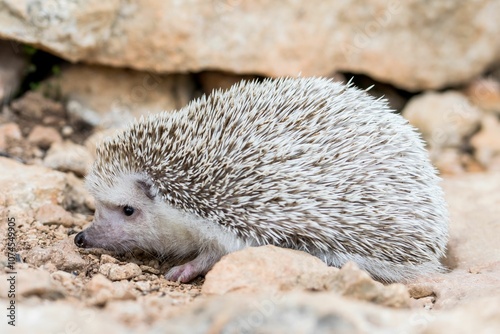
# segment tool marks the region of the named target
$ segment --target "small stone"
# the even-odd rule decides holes
[[[471,102],[483,110],[489,112],[493,112],[500,116],[500,82],[493,78],[480,78],[471,82],[466,88],[464,92]]]
[[[500,123],[495,115],[485,115],[482,120],[482,126],[480,131],[471,138],[471,144],[474,149],[474,156],[481,164],[487,168],[495,161],[495,158],[500,156]]]
[[[140,282],[135,282],[135,285],[137,289],[145,293],[150,291],[151,289],[151,283],[148,281],[138,281]]]
[[[67,238],[57,242],[52,246],[45,248],[39,246],[32,249],[26,254],[26,262],[38,267],[46,263],[52,263],[58,270],[71,271],[78,271],[82,270],[87,266],[87,262],[82,259],[76,247],[73,242],[73,238]]]
[[[66,141],[61,143],[54,143],[49,150],[44,160],[44,165],[50,168],[66,172],[70,171],[80,176],[85,176],[93,160],[91,155],[85,147],[73,143],[69,141]]]
[[[100,260],[101,265],[106,263],[110,263],[117,264],[119,263],[119,261],[113,257],[107,254],[102,254]]]
[[[48,149],[53,143],[58,142],[62,142],[62,138],[58,131],[52,127],[48,127],[36,125],[31,131],[28,137],[28,141],[43,149]]]
[[[102,274],[95,274],[85,287],[85,295],[89,298],[87,302],[89,305],[100,306],[104,305],[113,300],[134,300],[136,297],[132,291],[133,287],[131,283],[126,281],[120,282],[112,282]]]
[[[123,280],[127,280],[135,277],[141,274],[143,272],[138,265],[134,263],[129,263],[125,265],[121,265],[113,263],[105,263],[99,267],[99,272],[107,277],[113,281]]]
[[[17,292],[18,296],[25,297],[37,296],[43,299],[58,299],[64,297],[64,291],[60,283],[53,279],[48,271],[36,269],[27,269],[23,270],[18,270]]]
[[[442,93],[429,92],[413,97],[407,104],[402,113],[405,118],[407,118],[412,125],[419,129],[425,139],[432,149],[438,150],[442,148],[451,147],[457,148],[461,146],[465,139],[475,131],[479,126],[481,114],[477,107],[473,106],[465,96],[455,91],[450,91]]]
[[[16,123],[8,123],[0,125],[0,151],[6,151],[8,147],[8,141],[13,140],[20,140],[22,139],[22,135],[21,131],[19,127]]]
[[[74,219],[71,213],[67,211],[59,205],[51,204],[46,204],[42,206],[37,210],[36,218],[40,223],[49,225],[50,224],[60,224],[66,227],[70,227],[74,226]]]

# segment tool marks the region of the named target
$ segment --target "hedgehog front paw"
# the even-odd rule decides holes
[[[200,270],[197,270],[196,266],[192,262],[188,262],[188,263],[181,265],[173,267],[164,275],[167,280],[172,281],[180,281],[181,283],[185,283],[190,281],[197,277],[198,275],[203,274]]]

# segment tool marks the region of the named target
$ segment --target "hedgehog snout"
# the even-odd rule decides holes
[[[75,245],[80,248],[87,248],[88,243],[87,242],[85,235],[85,231],[81,231],[83,232],[80,232],[75,236],[74,241]]]

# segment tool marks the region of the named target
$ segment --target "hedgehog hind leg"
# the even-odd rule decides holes
[[[201,275],[205,275],[213,266],[217,262],[224,256],[227,252],[215,242],[214,242],[207,245],[201,249],[195,259],[181,265],[175,266],[166,272],[165,278],[170,281],[178,281],[185,283],[190,281]]]

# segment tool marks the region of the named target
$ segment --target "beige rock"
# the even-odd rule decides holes
[[[67,105],[69,116],[75,120],[81,120],[94,126],[110,127],[114,128],[124,126],[134,118],[150,113],[157,113],[164,110],[168,111],[180,108],[186,104],[192,99],[195,87],[189,76],[179,74],[163,75],[147,72],[110,68],[102,66],[79,65],[63,67],[60,75],[42,84],[42,90],[57,86],[65,99],[69,101]]]
[[[470,82],[464,91],[465,95],[469,98],[472,103],[480,108],[485,111],[496,113],[498,115],[500,115],[500,82],[493,78],[480,78]]]
[[[28,141],[34,144],[43,149],[47,149],[54,143],[58,142],[62,142],[62,138],[58,131],[51,127],[40,126],[36,125],[31,131],[28,137]]]
[[[91,155],[84,146],[79,145],[69,141],[67,141],[60,143],[54,143],[49,150],[44,160],[44,166],[61,171],[70,171],[80,176],[86,175],[87,171],[90,167],[93,160]]]
[[[117,264],[119,263],[119,261],[113,257],[107,254],[102,254],[100,259],[100,263],[101,265],[106,263],[110,263]]]
[[[342,295],[391,307],[405,307],[409,305],[409,295],[404,285],[396,284],[386,286],[373,280],[367,273],[361,270],[353,263],[348,263],[340,269],[329,267],[323,262],[317,258],[304,252],[272,246],[262,246],[249,248],[229,254],[221,259],[206,276],[201,292],[207,295],[218,295],[237,292],[250,294],[259,293],[266,293],[270,295],[296,290],[327,291],[332,290]]]
[[[497,18],[500,2],[492,0],[461,2],[389,2],[381,0],[360,3],[356,1],[328,2],[318,0],[306,2],[288,0],[283,2],[226,0],[167,1],[155,0],[122,2],[117,0],[74,2],[51,1],[50,6],[40,1],[22,2],[11,0],[1,0],[0,5],[5,8],[0,13],[0,36],[41,47],[74,62],[79,61],[125,67],[157,72],[183,72],[210,69],[237,73],[262,74],[270,76],[325,75],[338,71],[361,73],[409,90],[435,89],[467,81],[498,61],[500,24]]]
[[[481,130],[471,138],[471,144],[474,149],[474,156],[483,166],[488,167],[494,163],[496,158],[500,157],[500,122],[495,115],[484,115],[481,122]]]
[[[131,330],[119,322],[102,313],[102,311],[96,308],[84,308],[80,305],[73,302],[62,301],[58,301],[50,304],[36,305],[23,305],[21,316],[18,311],[18,316],[15,329],[13,332],[22,334],[39,333],[79,333],[131,333]],[[0,300],[0,306],[3,310],[6,305],[7,300]]]
[[[203,293],[209,295],[236,292],[252,293],[267,290],[271,292],[286,291],[296,289],[325,290],[325,286],[339,270],[328,266],[318,258],[304,252],[272,246],[262,246],[249,248],[226,255],[217,263],[207,275],[202,289]]]
[[[431,159],[440,172],[441,175],[456,175],[461,174],[466,172],[465,168],[462,163],[462,159],[463,155],[457,148],[443,148],[441,149],[431,149],[429,153],[431,158]]]
[[[18,273],[17,278],[16,295],[22,298],[37,296],[43,299],[47,299],[51,300],[63,298],[65,294],[63,288],[60,283],[52,278],[50,273],[44,270],[27,268],[29,269],[25,269],[17,270]]]
[[[113,300],[126,300],[135,299],[135,296],[132,292],[132,285],[127,282],[112,282],[102,274],[95,274],[89,282],[85,287],[85,293],[88,298],[88,304],[95,306],[100,306],[104,305]]]
[[[80,271],[84,269],[87,265],[86,261],[82,259],[76,247],[73,243],[73,238],[68,238],[57,242],[51,246],[46,248],[38,247],[32,249],[27,253],[25,261],[37,267],[50,263],[54,265],[59,270],[69,271],[70,272],[75,270]]]
[[[58,205],[52,204],[45,204],[38,209],[35,217],[40,223],[45,224],[60,224],[66,227],[71,227],[75,225],[82,226],[86,221],[79,221],[73,217],[71,213],[67,211],[62,207]]]
[[[15,123],[8,123],[4,124],[0,124],[0,151],[4,151],[7,149],[9,140],[18,140],[22,139],[22,135],[18,125]]]
[[[385,286],[381,283],[373,280],[365,271],[360,270],[356,264],[348,262],[339,271],[334,280],[331,281],[328,289],[338,292],[344,296],[360,300],[368,301],[377,304],[390,307],[409,307],[410,298],[408,291],[404,285],[400,284],[392,284]]]
[[[496,297],[500,301],[500,245],[497,240],[500,233],[500,225],[495,223],[496,219],[500,214],[500,191],[500,173],[489,173],[487,174],[466,174],[460,177],[446,178],[443,183],[451,214],[450,239],[448,246],[448,253],[445,262],[452,272],[423,277],[409,285],[410,294],[415,298],[419,298],[432,295],[436,297],[434,307],[436,309],[451,309],[460,305],[467,304],[484,297]]]
[[[104,263],[99,267],[99,272],[108,278],[113,281],[123,280],[127,280],[133,278],[142,274],[142,271],[138,265],[134,263],[128,263],[124,265],[114,264],[116,263]]]
[[[36,210],[46,204],[61,204],[65,199],[67,195],[67,179],[65,174],[40,166],[28,166],[10,159],[0,157],[0,186],[4,191],[3,195],[5,204],[13,215],[20,215],[27,212],[26,210]]]
[[[59,126],[64,123],[66,115],[63,105],[60,103],[47,98],[37,91],[29,91],[21,97],[15,100],[11,104],[11,108],[21,119],[28,120],[31,122],[39,121],[46,126]]]
[[[28,65],[28,62],[21,49],[21,45],[12,41],[0,41],[0,105],[3,104],[8,103],[13,96],[17,93]]]
[[[480,111],[470,103],[466,97],[458,92],[450,91],[444,93],[428,92],[417,96],[411,99],[403,110],[403,116],[414,126],[419,129],[431,149],[439,151],[444,148],[449,147],[457,148],[461,145],[466,137],[470,135],[478,128],[481,115]]]

